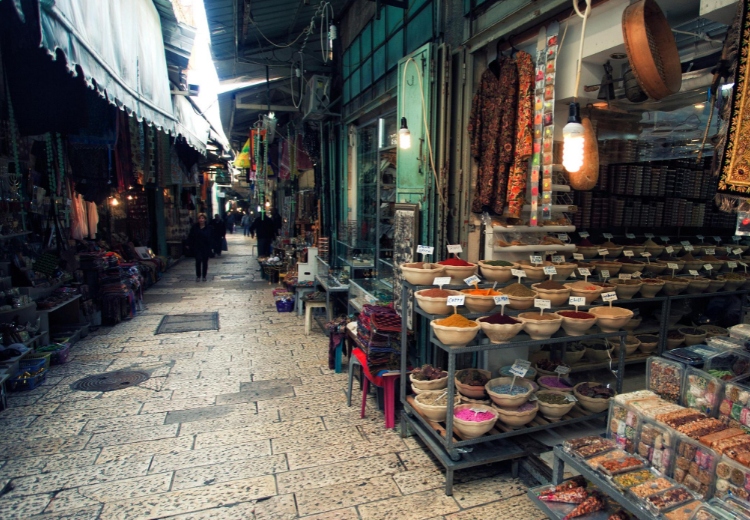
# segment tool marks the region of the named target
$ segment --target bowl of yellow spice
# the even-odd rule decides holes
[[[462,315],[455,313],[443,319],[430,321],[430,324],[437,339],[445,345],[455,347],[464,346],[474,340],[480,329],[479,323],[468,319]]]

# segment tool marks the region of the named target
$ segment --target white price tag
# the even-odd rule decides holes
[[[671,239],[667,236],[661,236],[660,239],[665,242],[669,242],[670,240]]]
[[[640,254],[642,255],[640,256],[647,258],[651,257],[652,256],[651,253],[645,252]]]
[[[462,247],[459,243],[454,245],[448,245],[447,247],[448,253],[452,253],[456,254],[462,252]]]
[[[606,292],[608,293],[603,293],[601,294],[602,300],[606,302],[613,301],[617,300],[617,296],[616,292]]]
[[[703,268],[708,271],[711,271],[713,269],[712,264],[704,264]]]
[[[433,285],[437,285],[439,286],[446,285],[450,285],[451,281],[451,277],[435,277],[433,281]]]
[[[623,255],[627,257],[632,257],[634,256],[634,252],[630,250],[625,250],[627,251],[623,251]]]
[[[715,253],[715,249],[711,248],[705,248],[704,250],[704,254],[707,255],[714,255]]]
[[[559,240],[564,242],[568,242],[569,241],[569,237],[566,233],[562,233],[557,235]]]
[[[520,269],[511,269],[512,276],[517,277],[526,277],[526,274],[524,270]]]
[[[695,276],[699,276],[699,272],[696,270],[689,270],[689,274]]]
[[[737,262],[732,261],[728,261],[730,262],[727,262],[727,267],[731,269],[737,268]]]
[[[550,309],[551,307],[551,301],[547,299],[534,299],[534,305],[536,308],[543,309]]]
[[[669,270],[675,270],[679,268],[678,264],[674,263],[668,263],[667,265]]]
[[[571,394],[567,394],[566,396],[566,400],[570,402],[577,402],[578,400],[575,396]]]
[[[632,273],[632,277],[635,278],[640,278],[642,274],[640,271],[635,271],[637,272]]]
[[[603,233],[603,237],[607,238],[608,239],[612,239],[613,237],[614,236],[610,233]]]
[[[624,280],[628,280],[632,279],[632,274],[620,273],[618,276],[618,278]]]
[[[590,276],[591,274],[588,268],[579,268],[578,270],[581,275],[584,276]]]
[[[418,245],[417,252],[419,254],[428,255],[432,255],[434,251],[434,247],[430,246],[420,245]]]
[[[529,361],[525,360],[517,359],[511,367],[510,373],[519,377],[524,377],[528,371],[531,365]]]
[[[631,233],[626,233],[626,237],[629,239],[633,239],[635,238],[635,234]]]
[[[600,274],[602,278],[610,278],[610,275],[609,270],[600,270]]]
[[[732,250],[732,254],[739,255],[742,253],[742,249],[741,248],[737,248]]]
[[[743,262],[738,262],[739,265],[743,267],[747,267],[748,265],[747,263]]]
[[[648,239],[654,238],[655,235],[652,233],[645,233],[644,236]]]
[[[673,253],[674,252],[674,248],[671,246],[667,246],[665,249],[665,251],[669,254]]]
[[[682,246],[686,246],[690,245],[690,242],[688,241],[682,241],[680,242]]]
[[[494,296],[494,303],[497,305],[506,305],[510,303],[509,299],[507,295],[501,295],[497,296]]]
[[[541,255],[530,255],[530,260],[532,264],[541,264],[543,260]]]
[[[739,236],[733,236],[732,239],[734,242],[739,243],[741,239],[741,237]]]
[[[463,306],[465,302],[465,295],[452,295],[447,297],[447,305],[450,306]]]
[[[574,253],[573,256],[574,259],[577,260],[584,260],[584,258],[583,254],[578,253]]]
[[[557,366],[554,372],[561,375],[566,375],[571,372],[570,371],[570,367],[569,367],[561,365]]]
[[[696,235],[697,238],[702,241],[702,239],[703,241],[705,237],[702,235]]]
[[[684,250],[689,252],[694,250],[694,247],[691,245],[689,244],[684,246]]]
[[[463,280],[468,285],[472,285],[477,284],[481,281],[479,277],[475,275],[473,275]]]
[[[557,273],[556,268],[553,266],[546,266],[543,268],[545,276],[546,275],[556,275]]]
[[[590,236],[590,234],[586,231],[581,231],[578,233],[581,238],[586,238]]]
[[[565,261],[565,260],[564,256],[560,255],[555,255],[553,256],[552,257],[552,262],[555,263],[564,263]]]
[[[569,305],[574,306],[582,306],[586,305],[586,298],[584,297],[570,297],[569,300]]]
[[[600,255],[608,255],[609,253],[608,249],[604,248],[600,249],[598,251],[599,256]]]
[[[722,241],[720,236],[714,236],[713,239],[715,242],[720,243]]]

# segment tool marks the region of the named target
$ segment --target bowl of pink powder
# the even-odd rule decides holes
[[[490,406],[477,404],[463,404],[454,407],[454,427],[463,439],[472,439],[482,436],[494,427],[498,417],[497,411]]]

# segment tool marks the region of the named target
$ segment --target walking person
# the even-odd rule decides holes
[[[234,212],[230,212],[226,219],[226,229],[229,234],[233,234],[234,233],[235,221],[235,216]]]
[[[258,250],[258,257],[268,257],[271,255],[272,243],[277,234],[277,228],[271,216],[262,214],[258,216],[250,227],[250,231],[251,237],[257,234]]]
[[[188,239],[189,247],[195,258],[196,278],[196,282],[207,281],[206,277],[207,275],[208,261],[215,243],[215,238],[212,226],[208,224],[207,216],[202,212],[198,217],[198,222],[192,226]]]
[[[241,220],[241,224],[243,228],[244,232],[244,236],[246,237],[250,235],[250,231],[249,231],[251,223],[251,219],[249,214],[245,213],[242,218]]]
[[[217,256],[221,256],[223,246],[226,241],[226,226],[224,222],[221,218],[219,214],[215,214],[215,216],[211,224],[213,228],[214,238],[214,251]]]

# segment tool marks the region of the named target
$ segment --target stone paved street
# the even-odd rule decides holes
[[[386,430],[373,398],[368,402],[367,419],[359,419],[359,406],[346,407],[346,376],[327,369],[327,338],[317,330],[305,337],[303,319],[294,313],[277,313],[269,284],[261,281],[256,258],[251,255],[250,239],[228,234],[229,252],[210,261],[208,283],[195,283],[193,259],[185,259],[145,293],[146,309],[131,321],[100,329],[74,345],[68,364],[52,367],[44,385],[29,392],[10,394],[8,411],[0,412],[0,487],[5,486],[0,501],[0,519],[74,519],[129,520],[153,518],[188,519],[410,519],[545,519],[525,496],[525,482],[510,477],[508,464],[499,464],[458,473],[453,497],[444,496],[442,469],[415,438],[401,439],[397,432]],[[150,379],[136,387],[105,393],[76,391],[69,385],[87,374],[135,368],[150,373]],[[154,335],[164,314],[177,314],[219,311],[220,331]]]

